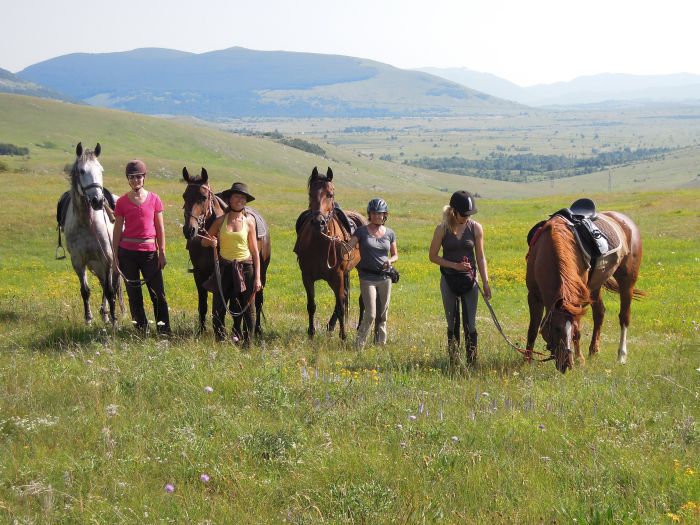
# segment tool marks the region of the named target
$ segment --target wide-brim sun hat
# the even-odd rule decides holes
[[[452,194],[449,204],[455,211],[462,214],[471,215],[477,213],[477,209],[475,199],[471,193],[461,190],[463,191],[458,191]]]
[[[255,200],[255,197],[249,193],[248,188],[246,184],[241,182],[234,182],[230,189],[223,191],[218,195],[228,203],[231,195],[235,193],[241,194],[245,196],[248,202]]]

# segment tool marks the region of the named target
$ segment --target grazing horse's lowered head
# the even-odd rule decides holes
[[[76,159],[70,172],[71,184],[79,196],[83,198],[94,210],[98,210],[102,209],[104,201],[103,182],[103,167],[97,159],[101,152],[101,147],[98,142],[94,150],[83,150],[82,143],[78,143],[76,150]]]

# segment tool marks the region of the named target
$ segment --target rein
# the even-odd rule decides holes
[[[478,289],[488,308],[495,325],[497,329],[508,345],[521,354],[529,361],[533,360],[539,362],[545,362],[554,359],[554,355],[548,355],[539,351],[523,349],[511,342],[504,332],[498,320],[494,310],[489,301],[485,296],[478,282],[474,282]],[[542,358],[533,357],[533,354],[542,357]]]
[[[346,231],[342,224],[335,216],[333,208],[326,217],[318,212],[314,212],[321,215],[321,227],[320,232],[322,236],[329,240],[326,262],[327,269],[332,269],[339,265],[338,254],[336,248],[339,244],[342,251],[340,258],[342,261],[349,262],[352,258],[352,249],[344,239],[337,236],[328,234],[328,224],[335,220],[343,233],[350,237],[349,232]],[[311,219],[314,215],[313,211],[310,217]],[[331,257],[333,262],[331,265]]]

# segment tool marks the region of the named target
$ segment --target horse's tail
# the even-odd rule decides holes
[[[123,290],[121,285],[122,281],[120,274],[118,270],[115,265],[112,274],[112,279],[115,295],[118,300],[120,308],[121,314],[123,315],[126,313],[124,300],[123,295]]]
[[[619,295],[620,291],[619,283],[617,281],[614,277],[610,277],[604,284],[603,287],[608,291],[615,293]],[[632,296],[633,300],[638,300],[642,298],[647,296],[647,293],[642,290],[633,287]]]

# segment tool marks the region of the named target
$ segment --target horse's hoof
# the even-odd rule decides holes
[[[627,356],[625,355],[623,355],[618,357],[618,363],[624,365],[627,363]]]

